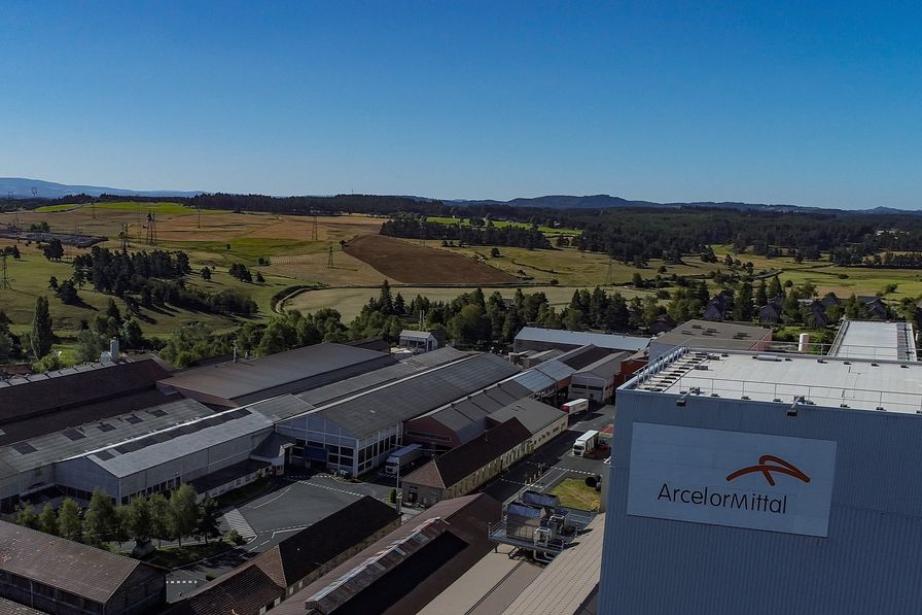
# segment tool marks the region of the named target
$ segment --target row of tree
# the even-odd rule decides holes
[[[94,491],[86,509],[82,511],[74,499],[65,498],[57,511],[48,502],[39,513],[30,504],[26,504],[17,511],[15,519],[21,525],[71,540],[103,548],[114,542],[126,542],[133,539],[140,545],[147,544],[151,539],[182,542],[185,537],[195,536],[207,541],[220,535],[218,504],[208,497],[199,503],[197,493],[188,485],[183,484],[166,496],[160,493],[132,498],[128,504],[116,506],[111,497],[101,490]]]
[[[402,213],[394,216],[382,224],[380,232],[384,235],[425,240],[430,239],[449,241],[457,241],[461,244],[523,247],[528,249],[551,248],[551,243],[536,224],[527,225],[511,224],[497,226],[489,219],[481,226],[466,224],[446,224],[429,221],[423,216]]]

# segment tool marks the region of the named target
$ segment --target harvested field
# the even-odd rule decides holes
[[[351,240],[344,248],[346,253],[370,265],[388,277],[404,283],[419,284],[501,284],[518,282],[517,278],[476,260],[458,255],[446,250],[439,250],[389,237],[378,235],[364,235]]]

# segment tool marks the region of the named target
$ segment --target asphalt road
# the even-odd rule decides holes
[[[546,491],[568,476],[592,475],[600,474],[607,480],[609,467],[604,459],[592,459],[573,456],[571,452],[573,442],[582,434],[591,429],[599,430],[612,422],[615,410],[613,405],[608,405],[590,413],[572,418],[567,430],[540,448],[531,455],[511,467],[501,476],[486,486],[483,490],[502,502],[507,503],[516,499],[525,490]],[[539,474],[543,467],[544,472]]]

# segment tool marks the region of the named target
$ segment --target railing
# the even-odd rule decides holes
[[[848,388],[810,384],[797,384],[752,380],[736,380],[708,377],[689,373],[682,376],[668,385],[672,391],[708,397],[714,396],[741,399],[747,398],[756,401],[772,401],[777,400],[787,403],[793,403],[801,397],[805,403],[829,406],[841,406],[890,410],[899,410],[905,412],[922,412],[922,396],[918,393],[907,393],[852,387]]]

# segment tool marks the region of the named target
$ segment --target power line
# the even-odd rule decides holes
[[[331,244],[328,249],[328,258],[327,267],[329,268],[333,268],[334,264],[333,263],[333,247]]]
[[[8,274],[8,270],[7,259],[8,255],[5,249],[2,254],[2,265],[0,265],[0,288],[5,289],[11,288],[9,279]]]

